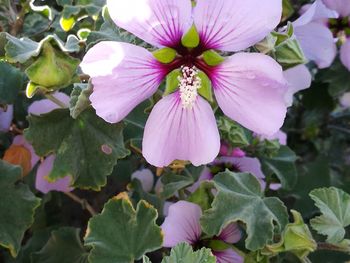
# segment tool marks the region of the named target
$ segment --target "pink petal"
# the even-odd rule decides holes
[[[93,93],[90,97],[93,106],[96,110],[96,114],[108,122],[115,123],[120,121],[137,105],[154,94],[165,75],[163,70],[150,52],[143,48],[131,44],[115,42],[100,42],[87,52],[83,60],[81,67],[84,72],[92,77],[92,83],[94,87]],[[125,2],[117,0],[116,2]]]
[[[197,205],[186,201],[180,201],[169,206],[169,213],[161,226],[164,236],[163,247],[172,247],[176,246],[179,242],[186,242],[190,244],[195,244],[200,238],[201,232],[201,228],[199,220],[202,214],[201,208]]]
[[[217,251],[213,250],[212,252],[214,256],[215,256],[217,260],[216,262],[219,263],[243,263],[244,261],[244,259],[233,250],[231,249],[226,249],[228,250],[221,251]]]
[[[244,172],[251,173],[256,176],[256,177],[261,179],[265,178],[265,176],[262,171],[261,169],[261,165],[259,159],[255,158],[247,157],[238,158],[234,157],[221,157],[216,160],[216,163],[230,163],[234,164],[235,167],[238,167],[240,172]]]
[[[40,115],[51,112],[52,111],[61,107],[57,105],[57,104],[48,99],[44,99],[42,100],[36,101],[31,104],[28,109],[28,113],[36,115]],[[64,93],[58,92],[53,95],[53,96],[68,106],[69,106],[69,103],[70,97]]]
[[[200,176],[196,182],[191,186],[186,189],[192,193],[196,191],[199,187],[201,183],[202,182],[208,180],[212,180],[213,178],[213,176],[209,168],[207,167],[205,167],[201,173]]]
[[[148,169],[141,169],[143,170],[136,171],[131,175],[131,179],[138,179],[141,183],[142,187],[145,192],[149,192],[152,190],[154,182],[154,176],[152,172]]]
[[[13,117],[13,113],[14,109],[13,110],[13,105],[7,105],[6,111],[2,108],[0,108],[0,131],[3,132],[7,132],[9,129],[11,125]]]
[[[325,68],[330,66],[334,60],[337,53],[337,49],[332,32],[325,26],[315,22],[314,22],[301,26],[295,27],[294,30],[295,35],[300,44],[305,55],[308,59],[315,62],[319,68]]]
[[[348,93],[344,93],[342,97],[340,99],[340,105],[345,108],[350,108],[350,92],[346,92]]]
[[[120,27],[132,33],[147,42],[155,46],[175,46],[179,43],[183,35],[190,27],[192,23],[191,14],[192,8],[190,0],[108,0],[107,3],[109,13],[114,22]]]
[[[288,82],[288,91],[286,95],[286,101],[289,106],[293,105],[293,98],[294,94],[300,91],[308,88],[311,86],[312,78],[311,74],[307,67],[304,65],[301,65],[294,67],[283,72],[285,78]]]
[[[239,51],[248,48],[261,40],[279,24],[282,13],[282,0],[228,0],[199,0],[194,10],[194,22],[200,35],[202,43],[207,49],[219,49],[225,51]]]
[[[163,214],[164,216],[168,216],[169,212],[169,209],[172,204],[174,204],[173,202],[165,201],[163,207]]]
[[[239,53],[230,57],[217,68],[215,73],[211,75],[215,95],[219,105],[222,110],[226,115],[247,128],[259,134],[271,135],[278,131],[283,124],[287,108],[284,97],[287,90],[287,83],[283,76],[282,69],[278,63],[268,56],[256,53]]]
[[[343,17],[349,16],[350,14],[350,0],[323,0],[324,3],[327,7],[336,11]]]
[[[303,6],[302,13],[302,14],[297,20],[293,22],[293,26],[295,27],[302,26],[308,24],[312,22],[317,22],[324,23],[324,21],[326,21],[330,18],[337,18],[338,14],[332,10],[328,8],[323,4],[322,0],[317,0],[311,5],[307,5]]]
[[[70,187],[70,183],[71,179],[70,176],[67,176],[58,180],[54,182],[48,182],[47,177],[50,173],[53,167],[54,159],[55,161],[55,157],[54,155],[50,155],[39,165],[36,176],[36,180],[35,185],[36,189],[45,194],[51,191],[69,192],[73,190],[74,189]]]
[[[342,62],[346,68],[350,71],[350,39],[348,39],[342,46],[340,52],[340,57]]]
[[[238,223],[230,223],[229,225],[225,227],[219,235],[218,238],[219,239],[227,243],[232,244],[238,242],[241,238],[241,232],[237,224]]]
[[[287,145],[287,134],[280,130],[279,131],[271,136],[262,136],[262,139],[273,140],[278,139],[280,144],[283,145]]]
[[[154,166],[161,167],[167,166],[175,160],[187,160],[196,166],[212,162],[219,153],[220,145],[220,138],[216,123],[215,117],[209,103],[199,96],[192,109],[186,109],[182,106],[178,91],[165,97],[158,102],[153,109],[145,127],[143,142],[143,154],[147,161]]]
[[[28,143],[25,139],[23,135],[18,135],[14,138],[13,143],[15,145],[17,145],[25,147],[31,154],[31,162],[32,168],[34,167],[39,160],[40,159],[39,156],[37,156],[32,145]]]

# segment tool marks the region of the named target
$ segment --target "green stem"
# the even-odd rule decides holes
[[[48,93],[44,95],[46,96],[45,97],[54,103],[62,108],[68,108],[68,106],[64,103],[52,95]]]
[[[86,210],[92,215],[90,216],[95,216],[97,214],[95,210],[93,208],[87,201],[87,200],[81,198],[70,192],[65,192],[64,194],[74,201],[80,204],[84,210]]]

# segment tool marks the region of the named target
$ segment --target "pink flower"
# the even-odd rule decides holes
[[[202,210],[198,205],[185,201],[179,201],[169,206],[169,214],[165,219],[161,227],[164,234],[164,238],[163,247],[173,247],[182,242],[186,242],[192,245],[197,245],[201,240],[201,235],[202,233],[200,223],[200,218],[202,215]],[[242,236],[236,223],[232,223],[223,229],[219,236],[214,238],[230,244],[238,242]],[[228,249],[223,251],[212,251],[216,257],[218,263],[243,263],[243,258],[231,249]]]
[[[159,167],[168,166],[173,160],[189,160],[196,166],[212,162],[220,151],[220,139],[211,105],[197,93],[201,85],[200,72],[206,74],[211,81],[216,99],[222,111],[228,116],[247,128],[261,134],[273,134],[282,126],[287,108],[284,98],[287,89],[282,69],[272,58],[258,53],[238,53],[227,58],[221,64],[214,66],[207,65],[202,56],[205,51],[213,49],[236,52],[248,48],[261,40],[279,24],[281,16],[282,8],[282,0],[200,0],[193,8],[191,0],[108,0],[107,4],[111,17],[117,25],[158,48],[169,47],[176,51],[176,58],[170,63],[160,63],[148,50],[131,44],[116,42],[100,42],[88,51],[81,65],[82,70],[91,76],[94,90],[90,98],[96,113],[106,121],[112,123],[118,122],[128,115],[135,106],[153,95],[167,74],[176,69],[180,69],[181,73],[178,90],[164,97],[155,105],[145,126],[143,142],[143,155],[149,163]],[[199,33],[200,43],[194,48],[183,47],[181,40],[193,24]]]
[[[149,192],[153,189],[154,181],[154,176],[151,170],[147,169],[141,169],[143,170],[138,170],[132,173],[131,178],[132,180],[135,179],[139,180],[143,189],[145,192]]]
[[[332,33],[327,26],[327,19],[337,17],[336,13],[326,7],[322,2],[322,0],[316,0],[315,3],[310,6],[307,11],[305,11],[301,17],[293,23],[295,35],[301,46],[306,57],[310,60],[315,62],[319,68],[326,68],[330,66],[334,60],[336,56],[337,52],[336,44]]]
[[[59,179],[54,182],[48,181],[47,177],[52,170],[55,158],[55,155],[49,155],[40,163],[37,170],[35,186],[37,190],[45,194],[51,191],[69,192],[74,189],[70,186],[71,181],[71,177],[67,176]],[[28,109],[28,114],[39,115],[44,114],[56,109],[60,107],[48,99],[44,99],[42,100],[36,101],[31,104]],[[69,101],[69,96],[63,93],[57,93],[53,95],[58,99],[64,103],[68,105]],[[31,145],[28,146],[32,149]],[[40,159],[38,158],[36,162]]]
[[[330,9],[333,10],[339,14],[339,18],[335,25],[330,25],[330,27],[334,27],[333,30],[336,35],[340,33],[341,34],[345,32],[340,32],[344,30],[343,18],[348,17],[349,20],[350,18],[350,0],[323,0],[324,4]],[[343,34],[348,36],[348,38],[340,39],[340,41],[342,45],[340,51],[340,58],[344,66],[350,71],[350,41],[349,36],[345,33],[346,34]],[[347,27],[350,28],[350,24],[348,20],[348,22]],[[341,25],[339,29],[338,25]]]
[[[306,66],[304,65],[298,65],[298,66],[288,69],[284,72],[284,76],[288,83],[288,90],[285,97],[287,105],[290,106],[293,104],[293,98],[294,94],[302,90],[306,89],[310,87],[312,82],[312,77],[310,72]]]
[[[346,92],[348,93],[344,93],[340,99],[340,105],[344,108],[350,108],[350,92]]]
[[[5,108],[7,109],[1,108],[0,109],[0,131],[3,132],[7,132],[9,129],[10,128],[13,117],[13,105],[9,105]]]
[[[324,4],[330,9],[334,10],[342,17],[346,17],[350,15],[350,0],[323,0]]]

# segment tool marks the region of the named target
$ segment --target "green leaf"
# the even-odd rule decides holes
[[[221,137],[224,140],[228,143],[233,147],[244,147],[250,145],[250,143],[252,139],[251,133],[241,126],[235,122],[226,117],[219,117],[217,121]]]
[[[344,238],[345,234],[345,230],[344,228],[350,225],[350,195],[341,190],[334,187],[328,188],[322,188],[314,190],[310,193],[310,197],[315,201],[315,205],[321,210],[322,215],[315,218],[311,220],[311,226],[320,234],[327,236],[327,242],[332,243],[340,243]]]
[[[70,115],[75,119],[84,111],[91,105],[89,98],[92,93],[93,89],[91,84],[86,84],[80,83],[78,84],[74,84],[74,87],[71,94],[70,105]]]
[[[171,48],[166,47],[166,48],[159,49],[155,51],[152,53],[155,58],[160,62],[166,64],[170,63],[175,59],[176,55],[176,50],[175,50]]]
[[[336,60],[331,67],[322,70],[317,74],[317,78],[318,78],[323,82],[329,84],[329,94],[334,97],[337,97],[341,95],[345,92],[350,91],[350,75],[348,69],[338,60]]]
[[[216,259],[211,252],[211,250],[206,248],[203,248],[200,250],[193,252],[192,248],[189,244],[185,243],[181,243],[174,247],[171,251],[170,256],[166,257],[162,260],[162,263],[205,263],[215,263]]]
[[[163,184],[163,188],[161,193],[161,197],[165,199],[167,199],[173,196],[177,191],[189,186],[194,183],[194,179],[190,176],[184,175],[178,175],[173,173],[169,173],[163,176],[162,175],[161,181]]]
[[[26,139],[33,145],[36,152],[39,156],[45,156],[51,153],[56,153],[56,158],[49,179],[53,181],[66,176],[68,174],[72,176],[74,181],[73,186],[89,189],[98,190],[106,184],[106,177],[110,175],[118,159],[124,158],[130,153],[124,146],[122,131],[123,131],[123,124],[108,124],[98,117],[93,110],[87,110],[80,114],[77,119],[70,118],[69,109],[60,109],[40,116],[28,116],[29,127],[25,132]]]
[[[203,181],[205,182],[201,182],[201,183],[197,190],[189,196],[188,201],[195,203],[201,207],[203,211],[209,209],[212,202],[214,198],[212,191],[214,187],[213,183],[208,181]]]
[[[203,60],[205,61],[207,65],[212,66],[216,66],[222,63],[225,59],[216,52],[213,50],[208,50],[203,53]]]
[[[59,229],[54,231],[53,230],[50,238],[46,244],[40,251],[33,254],[31,263],[88,263],[87,259],[88,253],[83,246],[81,242],[79,234],[80,230],[75,228],[67,227],[63,227]]]
[[[85,237],[85,245],[92,247],[89,257],[89,263],[129,263],[142,258],[145,253],[159,249],[162,244],[163,238],[160,227],[156,225],[157,214],[157,210],[144,201],[140,201],[137,206],[136,211],[132,206],[131,202],[126,195],[126,193],[122,193],[117,197],[112,199],[107,202],[101,214],[95,216],[89,221],[88,226],[87,233]]]
[[[185,35],[183,36],[181,41],[183,46],[189,48],[194,48],[198,46],[200,41],[200,39],[199,35],[195,26],[193,25]]]
[[[288,40],[283,42],[283,43],[276,47],[275,51],[275,55],[276,59],[283,67],[285,69],[291,68],[301,64],[304,64],[306,61],[306,59],[298,41],[295,39],[288,39]]]
[[[72,83],[73,79],[76,73],[77,68],[80,62],[79,60],[74,58],[59,50],[56,50],[48,41],[43,44],[42,51],[38,59],[26,69],[26,73],[31,82],[41,86],[50,90],[54,90],[65,87]]]
[[[282,20],[285,21],[293,15],[295,11],[293,6],[291,2],[289,1],[291,0],[283,0],[283,11]]]
[[[201,86],[198,90],[198,93],[210,102],[214,101],[213,100],[212,91],[212,87],[211,82],[207,75],[204,72],[200,71],[199,70],[198,76],[201,80]]]
[[[163,209],[164,201],[160,199],[160,197],[158,195],[154,194],[144,191],[141,183],[138,179],[134,179],[128,186],[129,192],[130,190],[134,190],[134,191],[132,196],[133,200],[138,201],[144,200],[153,206],[158,210],[156,211],[162,211]]]
[[[37,56],[39,54],[40,50],[40,46],[37,42],[33,41],[30,39],[25,37],[20,39],[18,39],[8,34],[7,37],[8,42],[7,43],[5,47],[7,60],[12,63],[23,63],[25,62],[33,56]]]
[[[279,232],[283,230],[288,221],[288,216],[286,208],[278,198],[272,197],[264,197],[259,181],[253,175],[245,173],[234,173],[227,171],[214,176],[214,182],[218,192],[214,199],[211,209],[205,211],[201,221],[202,228],[209,236],[217,235],[231,222],[241,221],[245,223],[247,227],[247,232],[246,247],[250,250],[254,251],[262,248],[273,240],[274,230]]]
[[[302,212],[303,215],[311,218],[314,214],[316,210],[312,201],[309,197],[309,194],[313,189],[330,186],[331,182],[331,178],[330,161],[327,156],[319,155],[316,160],[312,162],[308,162],[302,166],[298,175],[298,181],[296,186],[294,189],[292,194],[296,196],[295,208]]]
[[[13,104],[17,97],[19,92],[23,85],[23,79],[24,76],[21,71],[7,63],[3,61],[0,61],[0,73],[1,71],[0,78],[0,104]]]
[[[282,187],[287,190],[291,190],[295,185],[297,181],[297,172],[295,163],[297,159],[297,157],[293,151],[289,147],[282,145],[279,150],[276,156],[270,157],[265,156],[260,159],[265,176],[266,175],[271,174],[275,174],[278,178],[282,184]]]
[[[1,160],[0,161],[0,209],[1,213],[0,220],[0,245],[8,249],[13,257],[16,257],[21,246],[21,244],[25,231],[31,226],[34,221],[34,215],[35,209],[40,205],[40,199],[36,198],[26,185],[20,183],[16,183],[21,177],[21,170],[18,166],[13,166]]]
[[[78,39],[73,35],[68,36],[66,44],[57,36],[55,35],[49,35],[43,39],[38,43],[26,37],[19,39],[6,33],[7,43],[5,47],[6,55],[6,59],[11,63],[24,63],[33,57],[37,57],[41,52],[44,46],[49,43],[55,46],[58,46],[61,51],[66,52],[77,52],[80,50],[79,43]]]

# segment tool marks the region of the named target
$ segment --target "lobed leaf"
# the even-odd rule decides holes
[[[218,191],[212,204],[212,208],[204,212],[200,222],[204,232],[211,236],[217,235],[231,222],[241,221],[245,223],[247,227],[247,234],[246,245],[247,249],[254,251],[262,248],[273,240],[274,231],[281,232],[288,222],[288,217],[287,210],[282,201],[275,197],[264,197],[259,181],[253,175],[246,173],[234,173],[228,171],[215,175],[214,183]]]
[[[8,249],[13,257],[16,257],[20,249],[22,240],[25,232],[31,225],[34,221],[34,215],[35,209],[40,205],[40,199],[35,197],[33,193],[29,190],[28,186],[21,183],[15,184],[21,177],[21,170],[18,166],[14,166],[0,160],[0,235],[0,245]]]
[[[158,215],[157,210],[144,201],[139,202],[135,211],[130,201],[123,192],[121,195],[110,200],[106,204],[101,214],[100,214],[89,220],[87,232],[85,238],[85,245],[92,247],[89,257],[89,263],[130,263],[142,258],[145,253],[153,251],[160,248],[162,244],[163,238],[160,227],[156,225],[156,220]]]

